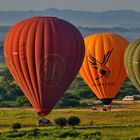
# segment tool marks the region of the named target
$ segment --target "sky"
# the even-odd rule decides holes
[[[71,9],[75,10],[92,11],[98,11],[115,10],[131,10],[140,11],[140,0],[0,0],[0,11],[5,10],[5,11],[10,10],[42,10],[47,9],[50,7],[61,9]]]

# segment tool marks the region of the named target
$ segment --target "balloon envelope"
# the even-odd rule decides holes
[[[125,54],[124,61],[126,70],[128,75],[130,79],[134,84],[139,91],[140,91],[140,39],[138,39],[130,43],[125,52]]]
[[[107,105],[111,103],[112,100],[116,95],[118,91],[126,76],[126,72],[125,72],[123,59],[124,55],[124,52],[128,44],[127,40],[120,36],[120,35],[109,33],[97,33],[99,34],[94,34],[89,36],[85,38],[85,48],[86,48],[84,60],[82,66],[80,70],[81,75],[85,81],[96,95],[98,98],[102,100],[103,104]]]
[[[14,78],[34,108],[36,112],[40,115],[47,115],[52,109],[68,87],[73,80],[76,76],[79,70],[83,60],[84,56],[84,42],[82,36],[75,26],[63,20],[53,17],[34,17],[29,19],[24,20],[18,23],[13,27],[11,29],[8,33],[5,40],[4,49],[4,54],[7,65]]]

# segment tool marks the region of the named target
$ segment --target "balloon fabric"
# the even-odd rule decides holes
[[[62,96],[63,94],[69,86],[76,76],[79,70],[83,60],[84,56],[84,42],[83,38],[81,34],[75,26],[61,19],[54,17],[35,17],[26,19],[18,23],[10,29],[6,36],[4,46],[4,54],[7,65],[15,80],[26,96],[32,105],[35,110],[40,116],[44,116],[48,114],[55,106],[57,102]]]
[[[89,86],[96,95],[98,98],[102,100],[103,104],[108,105],[110,104],[112,100],[116,95],[126,77],[126,71],[125,71],[123,59],[125,50],[128,44],[127,40],[121,36],[113,33],[98,33],[89,36],[85,38],[85,55],[84,60],[82,66],[80,70],[80,73],[84,80]]]
[[[138,90],[139,92],[140,90],[140,39],[138,39],[133,41],[132,41],[127,48],[125,52],[125,55],[124,60],[125,66],[128,76],[132,82]]]

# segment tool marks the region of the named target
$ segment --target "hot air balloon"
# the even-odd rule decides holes
[[[136,88],[140,91],[140,39],[136,39],[138,40],[135,40],[129,44],[125,52],[124,59],[125,67],[128,75],[130,79],[134,84]]]
[[[40,116],[44,116],[48,114],[53,108],[76,76],[81,66],[84,56],[84,42],[83,38],[81,34],[75,26],[61,19],[54,17],[34,17],[32,18],[26,19],[18,23],[10,29],[5,39],[4,48],[4,54],[7,65],[15,80],[26,96],[32,105],[35,110]]]
[[[85,55],[83,63],[81,68],[80,71],[81,76],[91,89],[102,102],[105,105],[110,105],[112,100],[116,95],[121,85],[125,79],[126,78],[126,74],[124,66],[123,58],[124,56],[124,52],[128,44],[127,40],[121,36],[113,33],[98,33],[89,36],[85,38]]]

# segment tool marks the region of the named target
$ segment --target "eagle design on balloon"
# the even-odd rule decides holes
[[[110,74],[111,73],[109,69],[106,65],[109,60],[111,54],[113,50],[112,48],[111,50],[110,50],[105,54],[104,55],[103,60],[101,61],[99,61],[90,54],[92,53],[89,53],[88,59],[90,64],[92,67],[93,68],[99,72],[99,76],[95,78],[97,79],[94,80],[99,80],[101,78],[105,77],[107,80],[109,78]]]

